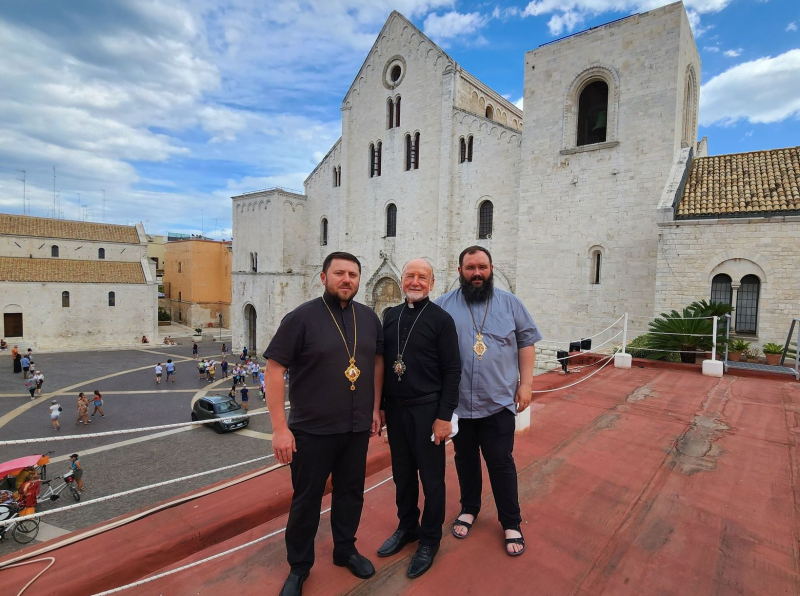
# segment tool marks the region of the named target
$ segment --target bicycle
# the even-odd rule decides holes
[[[53,479],[41,481],[41,484],[45,484],[48,485],[48,489],[37,497],[37,505],[49,501],[54,501],[60,498],[61,493],[68,487],[74,499],[79,502],[81,498],[81,494],[78,490],[74,483],[73,475],[73,471],[69,471],[60,477],[64,482],[55,488],[50,485]]]
[[[9,531],[17,543],[21,544],[26,544],[35,539],[38,534],[39,528],[39,519],[21,519],[10,524],[0,526],[0,543],[4,540]],[[0,521],[3,521],[19,517],[20,505],[14,501],[9,501],[4,503],[0,504]]]

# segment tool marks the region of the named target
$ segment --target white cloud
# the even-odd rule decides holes
[[[703,49],[704,50],[708,52],[714,53],[718,53],[720,50],[720,48],[715,46],[704,46]]]
[[[798,26],[797,26],[796,22],[791,22],[789,23],[788,23],[785,29],[785,31],[789,32],[798,30]]]
[[[485,26],[489,19],[485,16],[478,12],[468,13],[461,13],[454,11],[450,11],[440,16],[434,13],[429,14],[425,19],[423,27],[424,33],[430,37],[435,41],[451,39],[463,35],[473,34],[481,28]]]
[[[740,56],[743,50],[742,48],[737,48],[739,49],[733,49],[724,51],[723,54],[728,57],[736,57]]]
[[[515,106],[521,110],[523,110],[524,97],[522,97],[517,100],[518,101],[513,102]]]
[[[744,120],[754,123],[769,123],[778,122],[791,117],[800,117],[800,96],[796,91],[800,86],[800,49],[793,49],[775,57],[766,57],[742,63],[735,66],[708,81],[701,89],[700,114],[700,124],[705,125],[719,124],[725,125]]]

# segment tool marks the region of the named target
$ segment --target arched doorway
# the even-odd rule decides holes
[[[400,304],[403,300],[400,288],[397,283],[392,279],[387,277],[382,279],[377,283],[373,292],[374,310],[382,318],[387,309]]]
[[[23,337],[23,315],[22,308],[16,304],[8,304],[3,311],[3,337],[8,338]]]
[[[244,315],[245,315],[246,345],[249,351],[255,351],[257,347],[257,337],[256,333],[257,325],[257,314],[255,308],[249,303],[245,308]]]

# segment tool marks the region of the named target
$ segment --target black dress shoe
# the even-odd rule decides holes
[[[302,575],[292,572],[288,576],[280,593],[280,596],[302,596],[302,583],[308,578],[309,574],[308,572]]]
[[[386,557],[394,555],[401,551],[406,544],[419,540],[418,531],[416,528],[412,530],[404,529],[397,529],[391,537],[386,540],[376,553],[381,557]]]
[[[420,545],[412,558],[407,572],[408,578],[415,578],[420,576],[430,569],[434,558],[440,546]]]
[[[356,553],[345,559],[334,556],[333,561],[335,565],[342,567],[347,567],[357,578],[366,579],[373,576],[375,573],[375,569],[372,563],[365,557],[357,553]]]

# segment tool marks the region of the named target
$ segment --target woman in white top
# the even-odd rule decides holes
[[[36,388],[38,395],[41,395],[41,391],[44,379],[44,377],[41,371],[37,371],[34,376],[33,378],[36,383]]]
[[[53,399],[51,403],[50,410],[50,416],[52,424],[53,430],[60,431],[59,416],[62,409],[57,400]]]
[[[161,384],[162,377],[162,373],[163,369],[161,363],[159,362],[155,367],[156,382],[157,384]]]

